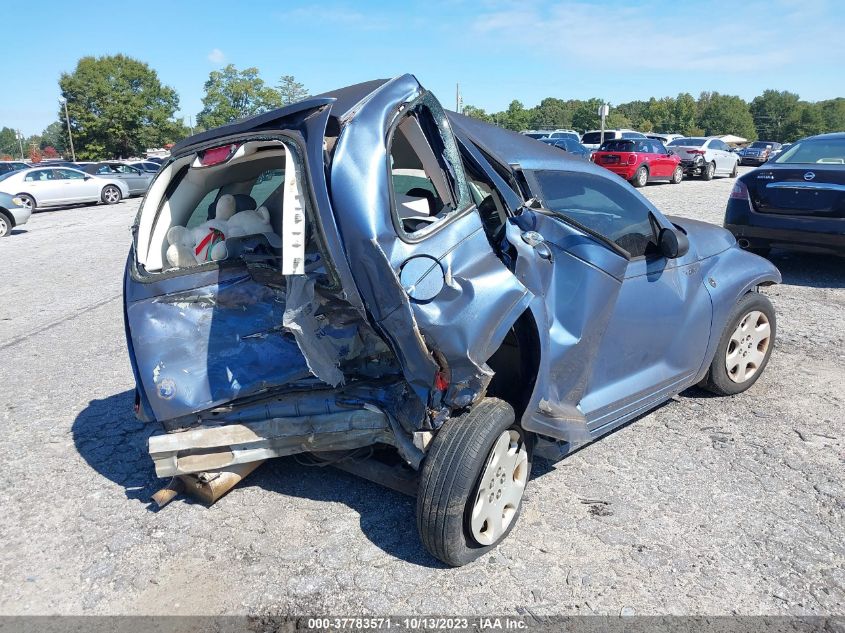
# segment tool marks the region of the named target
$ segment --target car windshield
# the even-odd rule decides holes
[[[550,138],[561,139],[566,139],[579,140],[578,135],[573,133],[567,132],[556,132],[552,134],[551,133]]]
[[[637,149],[634,141],[630,140],[612,140],[606,142],[600,147],[600,151],[623,152],[632,152],[637,151]]]
[[[824,140],[811,140],[798,142],[777,156],[774,162],[778,164],[845,164],[845,138]]]
[[[772,147],[772,143],[768,142],[755,142],[750,145],[751,148],[758,149],[764,149],[767,147]]]
[[[601,141],[601,132],[588,132],[582,137],[581,142],[585,144],[599,144]],[[605,139],[611,138],[614,136],[613,132],[606,131],[604,135]]]
[[[17,173],[18,170],[15,170],[0,174],[0,181],[2,181]]]
[[[707,139],[699,138],[682,138],[680,139],[676,139],[669,143],[669,146],[693,146],[698,147],[704,145]]]
[[[539,139],[545,138],[547,135],[544,133],[526,133],[523,135],[530,137],[530,138]]]

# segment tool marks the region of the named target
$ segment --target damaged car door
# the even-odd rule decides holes
[[[416,336],[431,353],[417,365],[404,363],[404,374],[431,408],[468,406],[483,394],[493,374],[486,363],[533,296],[496,255],[472,198],[451,126],[438,101],[409,74],[387,83],[348,119],[336,147],[332,173],[333,203],[360,290],[380,325],[401,350]],[[360,186],[360,165],[376,165],[367,175],[367,187]],[[390,320],[395,314],[404,314],[404,320]]]

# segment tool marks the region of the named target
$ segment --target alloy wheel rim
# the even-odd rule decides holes
[[[726,370],[730,380],[738,384],[746,382],[758,373],[765,359],[771,340],[771,326],[767,317],[763,312],[755,310],[746,314],[740,321],[731,336],[726,350],[725,361]]]
[[[33,207],[31,200],[27,197],[21,197],[21,206],[29,210],[32,210],[32,205]]]
[[[639,174],[638,179],[639,183],[644,185],[647,181],[647,174],[645,170],[641,168]]]
[[[112,188],[108,188],[105,193],[105,197],[107,202],[113,204],[118,201],[118,194],[116,190]]]
[[[501,538],[515,518],[528,478],[528,454],[518,432],[509,428],[498,437],[491,450],[481,476],[478,491],[470,518],[470,527],[473,538],[481,545],[491,545]]]
[[[0,236],[5,236],[6,234],[9,230],[9,226],[7,222],[4,217],[0,216]]]
[[[715,171],[715,167],[713,163],[710,163],[708,166],[708,175],[712,177],[714,175]]]
[[[675,182],[680,182],[682,177],[682,171],[680,167],[677,167],[673,175],[673,178]]]

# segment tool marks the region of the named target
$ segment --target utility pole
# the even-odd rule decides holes
[[[188,118],[188,126],[190,131],[190,135],[193,136],[194,132],[193,129],[192,120],[192,116],[190,115],[186,118]]]
[[[460,91],[460,87],[459,83],[456,83],[456,112],[460,115],[462,112],[462,99]]]
[[[69,142],[72,155],[72,161],[76,163],[76,159],[72,136],[67,106],[67,99],[63,97],[59,97],[59,102],[63,104],[65,113]]]
[[[598,110],[598,113],[601,118],[600,146],[603,144],[604,140],[605,124],[605,120],[608,114],[610,109],[609,105],[605,103],[600,106]]]
[[[16,130],[16,135],[19,142],[20,151],[21,155],[21,160],[25,160],[22,142],[23,136],[20,130]]]

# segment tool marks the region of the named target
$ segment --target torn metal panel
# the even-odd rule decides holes
[[[387,416],[378,410],[364,409],[316,415],[269,419],[260,421],[228,424],[223,426],[205,427],[150,437],[149,450],[159,477],[197,473],[296,453],[353,449],[377,443],[392,443],[392,434]]]

